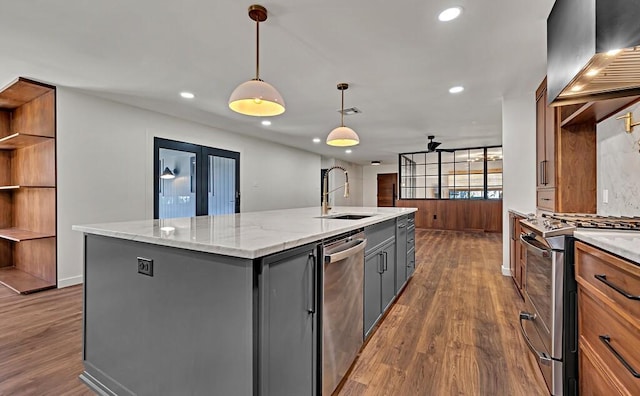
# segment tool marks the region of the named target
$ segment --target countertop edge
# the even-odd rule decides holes
[[[640,242],[640,235],[637,231],[597,230],[576,230],[573,235],[576,239],[589,244],[630,261],[637,265],[640,265],[640,246],[637,246],[635,250],[631,246],[636,238]]]

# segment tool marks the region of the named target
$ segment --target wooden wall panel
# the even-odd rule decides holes
[[[5,150],[0,150],[0,186],[7,186],[12,184],[11,169],[12,169],[11,164],[11,160],[12,156],[11,151]]]
[[[416,215],[416,228],[454,230],[475,230],[491,232],[502,232],[502,200],[400,200],[396,202],[398,207],[414,207],[419,209]]]
[[[0,240],[0,268],[7,267],[13,267],[13,242],[6,240]]]
[[[13,223],[14,227],[30,231],[55,235],[56,231],[56,213],[55,188],[44,188],[32,189],[26,188],[14,192],[13,210],[14,214]]]
[[[55,137],[55,91],[50,91],[17,108],[13,111],[11,130],[15,133],[17,132],[51,137]]]
[[[11,134],[10,121],[10,113],[5,111],[0,110],[0,138],[5,137]]]
[[[581,124],[560,129],[560,138],[558,142],[557,161],[558,165],[557,174],[558,183],[557,185],[556,212],[572,213],[595,213],[597,209],[597,161],[596,154],[597,150],[596,129],[596,124]]]
[[[9,228],[12,226],[13,218],[13,191],[0,191],[0,229],[5,228]]]
[[[24,241],[15,244],[14,253],[14,259],[15,267],[32,275],[55,284],[57,276],[56,271],[56,237]]]
[[[49,140],[42,143],[18,149],[13,151],[11,168],[12,170],[12,178],[13,183],[23,186],[44,186],[55,187],[55,140]]]

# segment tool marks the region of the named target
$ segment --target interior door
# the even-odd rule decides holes
[[[154,138],[154,188],[155,192],[154,205],[154,219],[237,213],[240,211],[240,185],[239,181],[240,167],[240,154],[236,152],[159,138]]]
[[[377,174],[377,207],[394,207],[396,204],[397,192],[397,173],[392,173],[388,174]]]

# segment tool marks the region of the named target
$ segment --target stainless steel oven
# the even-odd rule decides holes
[[[576,288],[573,265],[573,237],[569,235],[555,235],[551,232],[546,233],[526,222],[522,222],[522,234],[518,237],[526,251],[526,261],[524,285],[526,310],[521,312],[519,318],[522,334],[529,348],[535,355],[551,395],[558,396],[577,395],[577,349]]]

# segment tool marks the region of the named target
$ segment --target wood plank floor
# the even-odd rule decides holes
[[[416,229],[416,272],[405,290],[380,326],[368,341],[339,395],[393,396],[418,395],[478,395],[482,396],[505,395],[548,395],[543,379],[520,334],[517,320],[519,311],[524,305],[510,279],[499,274],[502,261],[502,234],[426,230]]]
[[[360,356],[339,395],[443,396],[448,395],[547,395],[543,381],[519,333],[516,317],[522,305],[510,279],[500,275],[501,256],[501,234],[468,233],[464,232],[416,230],[417,270],[409,285],[370,340]],[[47,291],[25,296],[18,295],[0,286],[0,395],[93,395],[78,379],[81,368],[82,287],[74,287]]]

